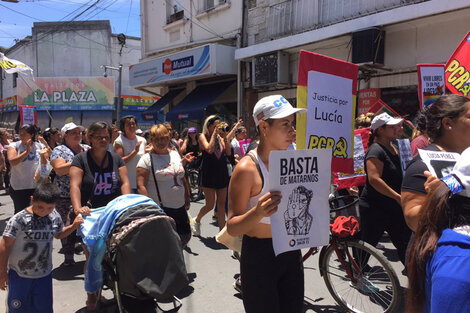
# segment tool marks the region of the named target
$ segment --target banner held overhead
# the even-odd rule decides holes
[[[297,114],[297,145],[299,149],[309,148],[332,149],[333,156],[332,165],[332,170],[336,172],[354,173],[353,160],[353,127],[355,112],[355,100],[357,92],[357,83],[358,65],[303,50],[300,51],[297,97],[298,107],[307,108],[307,114]]]

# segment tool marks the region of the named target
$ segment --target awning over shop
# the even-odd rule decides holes
[[[145,120],[155,120],[159,112],[169,103],[183,91],[185,89],[175,89],[169,91],[162,97],[146,110],[142,112],[142,118]]]
[[[5,128],[9,130],[15,129],[16,126],[19,121],[19,111],[11,111],[9,112],[2,112],[0,118],[0,126],[1,128]]]
[[[230,86],[235,82],[232,81],[218,83],[198,86],[175,107],[171,111],[166,114],[166,121],[185,120],[202,120],[204,117],[204,109],[214,101]]]

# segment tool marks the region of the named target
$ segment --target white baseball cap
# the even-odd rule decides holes
[[[402,122],[404,120],[401,118],[395,118],[384,112],[374,117],[371,123],[371,130],[373,131],[384,125],[396,125]]]
[[[61,130],[62,135],[64,135],[67,131],[72,130],[79,127],[80,131],[84,131],[86,129],[82,126],[74,124],[76,123],[71,122],[64,125]]]
[[[277,119],[286,117],[293,114],[300,113],[305,113],[308,111],[306,109],[298,108],[293,108],[291,104],[281,95],[271,95],[273,96],[268,96],[261,99],[257,102],[253,110],[253,116],[256,126],[258,126],[260,120],[273,119]]]

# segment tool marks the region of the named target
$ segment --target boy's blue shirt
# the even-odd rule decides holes
[[[451,312],[470,312],[470,237],[456,232],[450,229],[445,229],[440,237],[436,251],[427,264],[425,285],[426,299],[423,311],[427,313],[442,312],[450,313]]]

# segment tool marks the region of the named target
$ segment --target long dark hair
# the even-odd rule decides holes
[[[442,134],[442,120],[445,118],[455,119],[457,118],[466,112],[466,108],[465,103],[470,102],[470,99],[466,97],[454,94],[448,95],[443,95],[435,102],[425,110],[426,122],[426,130],[428,134],[432,141],[434,141],[439,138]]]
[[[432,256],[436,250],[438,241],[444,229],[470,224],[470,198],[452,194],[448,187],[442,182],[435,190],[428,194],[419,214],[419,220],[417,230],[413,241],[409,251],[407,266],[408,272],[409,287],[407,297],[406,312],[422,312],[425,299],[426,266],[428,261]]]
[[[377,135],[377,129],[375,130],[370,132],[369,137],[368,143],[367,147],[369,148],[374,142]]]
[[[32,141],[36,141],[37,139],[37,135],[39,130],[38,129],[36,125],[32,124],[25,124],[19,128],[21,129],[19,130],[25,130],[26,132],[32,136]]]

